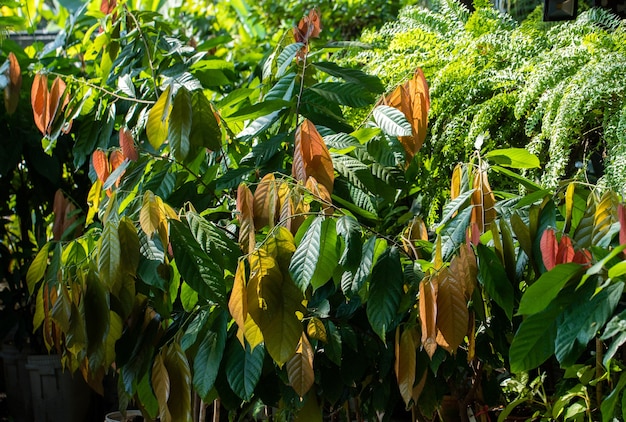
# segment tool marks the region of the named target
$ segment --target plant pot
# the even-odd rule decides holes
[[[27,352],[18,350],[14,345],[4,344],[0,352],[0,359],[2,359],[2,364],[8,408],[11,416],[15,422],[29,422],[33,420],[31,392],[30,380],[28,371],[26,367],[27,359]]]
[[[38,422],[50,422],[57,421],[80,422],[84,421],[88,413],[90,402],[91,390],[80,375],[73,376],[68,372],[63,370],[59,356],[55,355],[37,355],[28,357],[26,367],[29,373],[32,397],[34,420]]]
[[[143,421],[142,414],[139,410],[127,410],[126,413],[126,417],[123,416],[121,412],[118,411],[110,413],[105,416],[105,422],[118,422]]]

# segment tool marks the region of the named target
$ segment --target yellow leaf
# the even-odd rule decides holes
[[[241,330],[245,329],[245,323],[248,312],[247,307],[246,277],[245,270],[245,261],[240,259],[236,270],[233,287],[231,293],[228,304],[229,310],[231,315]]]
[[[303,332],[300,339],[295,354],[287,363],[287,371],[289,382],[296,393],[302,398],[310,389],[314,382],[313,359],[313,350],[305,334]]]
[[[171,387],[169,398],[167,404],[173,422],[192,422],[191,389],[192,384],[191,371],[186,356],[178,342],[172,342],[166,349],[163,361],[169,375],[169,379]]]
[[[412,394],[412,398],[415,404],[416,403],[417,403],[426,384],[428,370],[425,370],[420,380],[415,386],[413,389]]]
[[[466,244],[462,244],[460,247],[460,254],[452,259],[450,266],[450,273],[456,278],[462,281],[466,300],[470,299],[477,284],[477,277],[478,271],[476,257],[472,248],[472,247]]]
[[[154,233],[158,231],[162,221],[166,220],[161,206],[160,206],[156,196],[151,191],[147,190],[144,194],[142,207],[140,211],[140,225],[142,229],[147,236],[152,237]]]
[[[451,183],[450,199],[452,200],[456,198],[460,195],[461,191],[462,175],[463,168],[461,164],[457,164],[454,169],[452,174]]]
[[[277,227],[267,239],[263,245],[263,249],[267,252],[268,255],[273,257],[282,269],[287,272],[291,261],[291,258],[296,249],[294,237],[288,229],[284,227]]]
[[[259,230],[266,226],[273,227],[280,211],[279,209],[278,184],[275,179],[273,173],[268,173],[260,182],[257,187],[254,194],[253,207],[254,225],[257,230]]]
[[[252,350],[256,347],[263,342],[263,335],[260,329],[253,319],[248,315],[245,322],[243,333],[245,338],[248,342],[250,346],[251,350]]]
[[[607,191],[602,196],[596,207],[592,233],[592,244],[595,245],[608,233],[613,224],[618,222],[617,208],[619,203],[619,199],[617,195],[614,191]]]
[[[400,335],[400,326],[396,330],[395,353],[395,371],[400,392],[406,406],[408,407],[413,395],[413,387],[415,382],[416,368],[416,353],[417,347],[414,340],[413,328],[407,328]]]
[[[437,302],[438,286],[437,278],[432,275],[428,275],[421,280],[419,292],[419,312],[422,336],[421,341],[424,348],[431,359],[436,350],[437,346],[436,340],[437,328],[436,324],[437,320]]]
[[[158,151],[167,138],[168,130],[169,116],[172,109],[170,91],[170,84],[163,92],[149,113],[146,128],[146,133],[149,142],[154,149]]]
[[[254,250],[256,242],[255,237],[255,228],[253,216],[253,196],[250,190],[244,183],[239,185],[237,192],[236,209],[238,212],[238,219],[240,224],[239,241],[241,248],[245,253],[250,253]]]
[[[158,403],[159,411],[159,419],[164,422],[171,422],[172,420],[167,403],[170,396],[170,381],[168,372],[165,366],[162,353],[156,355],[153,364],[151,378],[153,390]]]
[[[462,278],[464,273],[452,273],[452,268],[443,268],[438,275],[437,310],[437,328],[440,333],[442,338],[437,339],[439,345],[445,348],[453,354],[463,341],[468,329],[469,315],[465,293],[465,280]],[[454,266],[458,269],[458,264]]]
[[[310,338],[316,339],[325,343],[328,343],[327,335],[325,327],[323,323],[320,319],[316,317],[312,317],[309,321],[307,325],[307,333]]]

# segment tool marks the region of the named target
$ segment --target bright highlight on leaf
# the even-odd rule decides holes
[[[292,171],[292,175],[296,180],[306,183],[309,177],[313,177],[317,182],[325,187],[329,194],[332,194],[334,182],[334,170],[330,154],[323,139],[312,122],[307,119],[297,128],[295,135],[294,152]]]

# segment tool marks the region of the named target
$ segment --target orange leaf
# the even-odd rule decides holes
[[[296,129],[294,148],[294,154],[292,170],[292,174],[296,179],[305,183],[310,176],[314,177],[318,182],[325,187],[329,194],[332,194],[334,181],[334,170],[330,154],[321,136],[313,123],[307,119]]]
[[[582,250],[576,251],[573,257],[571,262],[577,263],[583,265],[588,266],[591,264],[592,258],[591,254],[588,250],[584,249]]]
[[[294,28],[294,37],[297,42],[308,43],[309,38],[314,37],[318,38],[322,28],[321,25],[321,21],[318,10],[314,8],[309,11],[309,15],[303,17],[298,24],[297,28]]]
[[[102,0],[101,3],[100,7],[100,11],[105,14],[109,14],[114,10],[117,5],[117,1],[115,0]]]
[[[138,154],[134,144],[134,140],[132,134],[128,128],[122,127],[119,132],[119,142],[123,155],[131,161],[137,161],[138,157]]]
[[[111,172],[115,171],[124,161],[125,159],[123,152],[119,150],[115,150],[111,152],[109,162],[110,160]],[[119,186],[119,184],[124,173],[123,171],[118,177],[116,181],[116,186]]]
[[[307,180],[305,187],[310,192],[315,196],[322,205],[324,210],[325,214],[331,216],[333,213],[333,208],[328,204],[332,204],[332,200],[331,196],[326,187],[318,183],[316,179],[311,175]]]
[[[253,204],[254,224],[256,229],[259,230],[266,226],[273,227],[277,216],[279,215],[280,209],[279,210],[278,185],[272,172],[264,176],[255,190]]]
[[[245,323],[248,312],[247,300],[245,260],[239,260],[235,275],[234,282],[228,305],[229,310],[233,318],[241,330],[245,330]]]
[[[460,254],[452,259],[450,266],[450,273],[455,277],[463,281],[465,296],[468,301],[470,299],[477,284],[478,269],[475,255],[472,247],[466,244],[462,244],[460,247]]]
[[[416,351],[417,347],[414,342],[413,328],[405,329],[400,336],[400,326],[396,330],[395,353],[395,358],[394,367],[399,389],[406,406],[408,406],[413,396],[413,386],[415,382],[416,372]]]
[[[454,261],[460,262],[456,256],[452,261],[451,266],[442,268],[438,275],[437,310],[437,329],[444,341],[438,335],[436,343],[445,348],[451,353],[455,352],[462,342],[467,332],[469,319],[469,312],[467,307],[465,274],[463,274],[461,266],[458,262],[453,266]],[[453,270],[458,271],[453,274]]]
[[[547,270],[551,270],[557,264],[557,260],[558,246],[554,229],[548,227],[543,233],[540,242],[540,248],[542,255],[544,265]]]
[[[480,233],[484,232],[489,224],[496,218],[495,203],[495,198],[492,191],[485,171],[480,169],[476,171],[473,183],[473,187],[475,190],[471,197],[471,202],[473,206],[471,222],[475,222],[478,226]]]
[[[314,354],[313,349],[305,333],[302,333],[295,353],[287,363],[287,372],[290,385],[299,396],[301,399],[308,392],[313,385],[315,377],[313,369],[313,364]]]
[[[567,263],[572,262],[575,254],[572,242],[568,235],[562,235],[558,247],[556,258],[556,264]]]
[[[46,116],[47,110],[48,97],[47,76],[39,74],[36,74],[34,78],[31,90],[31,103],[33,111],[35,124],[42,134],[46,134],[47,124]]]
[[[620,244],[626,244],[626,208],[623,203],[619,203],[617,208],[618,218],[620,224],[619,239]],[[626,250],[622,253],[626,256]]]
[[[101,150],[95,150],[92,156],[92,161],[94,169],[99,180],[104,184],[108,178],[110,174],[109,164],[107,156],[105,152]]]
[[[45,114],[46,118],[45,124],[46,128],[46,133],[50,135],[51,126],[60,111],[62,111],[69,101],[69,98],[65,94],[66,85],[64,81],[57,76],[53,82],[48,98],[47,110]]]
[[[239,213],[238,218],[240,223],[239,242],[242,249],[245,253],[250,253],[254,250],[256,241],[255,236],[253,213],[253,196],[248,186],[242,183],[238,186],[236,208]]]
[[[422,334],[421,341],[424,348],[431,359],[437,348],[436,338],[437,330],[436,324],[437,318],[437,304],[438,282],[436,276],[431,275],[426,277],[421,281],[419,291],[419,312]]]
[[[9,115],[14,113],[17,108],[22,81],[21,70],[19,63],[14,53],[10,52],[8,56],[9,66],[8,72],[9,82],[4,91],[5,99],[5,107]]]

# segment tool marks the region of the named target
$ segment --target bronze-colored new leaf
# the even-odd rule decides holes
[[[108,178],[110,174],[109,162],[106,153],[103,151],[98,149],[93,152],[92,159],[92,163],[96,174],[99,180],[104,184]]]
[[[9,82],[5,88],[4,93],[5,109],[9,115],[13,114],[17,108],[19,100],[20,92],[22,81],[21,68],[17,59],[14,53],[10,52],[8,56],[9,65],[8,74]]]
[[[474,191],[471,197],[471,201],[473,208],[471,218],[471,223],[476,223],[480,232],[481,233],[485,232],[491,222],[496,219],[495,201],[495,197],[489,184],[486,171],[479,169],[475,172],[473,186]]]
[[[457,258],[456,255],[453,259],[450,267],[442,268],[438,275],[437,310],[437,326],[438,332],[437,341],[439,345],[446,349],[453,354],[462,342],[467,332],[469,317],[465,289],[464,272],[459,272],[459,264],[452,265]]]
[[[438,282],[436,276],[430,275],[423,278],[420,283],[419,294],[419,314],[422,334],[421,341],[424,349],[431,359],[437,348],[436,336],[437,336],[437,310]]]
[[[294,178],[306,184],[309,177],[313,177],[317,182],[325,187],[329,194],[332,194],[334,182],[334,169],[330,154],[323,139],[312,122],[307,119],[297,128],[295,135],[294,152],[292,170],[292,174]]]
[[[255,230],[253,208],[253,196],[248,186],[243,183],[239,185],[237,193],[236,208],[238,212],[238,219],[240,224],[239,237],[239,243],[242,250],[246,253],[250,253],[254,250],[256,241],[255,238]]]
[[[412,131],[412,135],[399,137],[400,143],[402,144],[405,151],[407,162],[410,162],[414,156],[421,148],[426,136],[428,121],[428,113],[430,106],[429,88],[422,70],[419,67],[414,74],[413,78],[403,85],[399,86],[384,99],[384,103],[401,111],[411,125]]]
[[[42,134],[46,134],[47,126],[47,119],[46,114],[48,111],[48,97],[47,76],[39,73],[35,75],[31,89],[31,104],[32,106],[35,124]]]
[[[253,207],[254,225],[257,230],[259,230],[266,226],[273,227],[280,212],[279,206],[278,185],[273,173],[269,173],[264,176],[254,192]]]
[[[137,161],[138,157],[138,153],[136,148],[134,144],[134,140],[131,132],[127,127],[122,127],[119,132],[119,142],[123,155],[131,161]]]
[[[417,346],[414,342],[414,328],[407,328],[400,333],[400,327],[396,329],[395,348],[395,358],[394,367],[400,393],[407,407],[408,407],[413,396],[413,391],[416,375],[416,354]]]
[[[302,398],[310,389],[314,382],[313,360],[314,356],[312,347],[305,333],[302,333],[301,338],[296,349],[296,351],[292,358],[287,363],[287,371],[289,382],[296,393]]]
[[[322,28],[321,25],[321,19],[318,11],[315,7],[309,11],[308,15],[303,17],[298,24],[298,25],[294,30],[294,37],[296,41],[302,43],[307,44],[311,37],[315,38],[319,37]]]
[[[461,245],[460,248],[459,255],[453,258],[450,265],[450,272],[457,278],[463,281],[464,285],[464,289],[466,300],[470,299],[477,284],[478,267],[475,254],[471,246],[466,243]]]
[[[45,127],[46,127],[46,134],[50,134],[52,124],[57,117],[67,105],[70,100],[66,94],[66,85],[64,81],[57,76],[53,82],[48,98]]]

